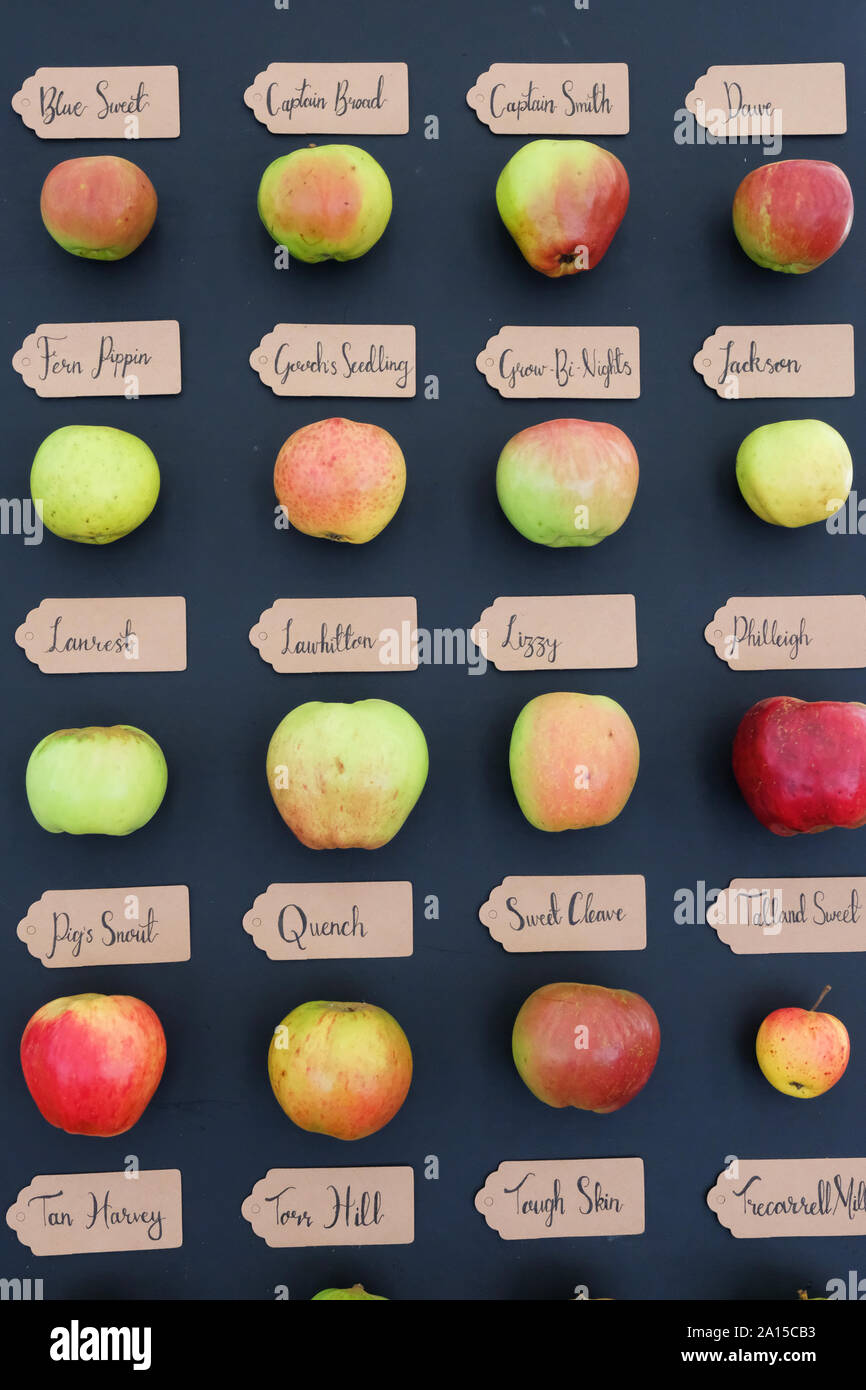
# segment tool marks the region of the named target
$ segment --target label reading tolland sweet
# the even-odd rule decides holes
[[[644,1167],[641,1158],[505,1161],[490,1175],[476,1197],[474,1205],[490,1227],[506,1240],[590,1236],[607,1236],[642,1233],[645,1226],[644,1201]]]
[[[278,1248],[298,1247],[409,1244],[414,1240],[414,1174],[411,1167],[364,1167],[360,1168],[270,1169],[242,1202],[241,1213],[267,1245]]]
[[[813,952],[830,953],[866,950],[866,879],[857,877],[817,878],[775,878],[767,876],[763,879],[734,879],[706,910],[706,921],[736,954],[803,953]]]

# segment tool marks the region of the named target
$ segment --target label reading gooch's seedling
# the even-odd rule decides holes
[[[560,595],[535,597],[499,597],[483,612],[471,632],[472,640],[498,670],[567,670],[629,668],[637,665],[635,600],[633,595]]]
[[[389,597],[385,598],[279,599],[263,613],[249,634],[250,641],[267,663],[280,673],[322,672],[409,671],[418,669],[417,604],[413,597]]]
[[[16,1202],[7,1210],[7,1224],[35,1256],[108,1253],[179,1248],[182,1244],[182,1200],[181,1173],[177,1170],[133,1170],[121,1172],[47,1175],[36,1176],[18,1195]]]
[[[855,391],[854,332],[851,324],[814,324],[808,325],[719,326],[693,358],[693,366],[704,381],[721,398],[730,400],[763,398],[850,397]]]
[[[634,399],[640,396],[639,331],[637,327],[546,327],[505,325],[489,340],[476,359],[476,367],[495,390],[504,398],[545,399]]]
[[[258,75],[244,94],[244,102],[270,131],[277,134],[404,134],[409,128],[408,69],[405,63],[274,63]]]
[[[414,397],[416,389],[415,354],[415,328],[409,325],[342,325],[278,324],[250,355],[250,365],[266,386],[279,396],[363,397]]]
[[[13,368],[20,374],[25,384],[42,397],[56,398],[121,396],[133,399],[139,396],[177,394],[181,389],[180,339],[178,321],[166,321],[41,324],[27,337],[12,359]]]
[[[629,77],[627,63],[495,63],[479,76],[465,99],[481,121],[495,133],[514,135],[597,135],[626,134],[629,129]]]
[[[184,961],[190,958],[189,890],[184,884],[168,886],[46,891],[17,926],[17,935],[32,955],[48,968],[105,965],[140,965]]]
[[[644,1166],[641,1158],[504,1161],[487,1179],[475,1199],[475,1208],[503,1240],[590,1236],[608,1236],[643,1233],[645,1226],[644,1193]]]
[[[721,940],[736,954],[828,953],[866,950],[866,878],[775,878],[767,876],[763,879],[734,879],[707,909],[706,920]]]
[[[479,918],[492,937],[509,952],[643,950],[646,946],[646,918],[645,881],[642,875],[540,876],[509,876],[492,889],[488,899],[479,910]]]
[[[793,1236],[840,1236],[848,1238],[866,1235],[866,1158],[746,1159],[738,1158],[719,1174],[706,1200],[719,1222],[738,1238],[773,1238]]]
[[[704,636],[719,658],[733,670],[830,669],[866,667],[866,595],[821,595],[817,596],[743,597],[730,598],[704,630]]]
[[[101,598],[47,598],[31,611],[15,633],[15,642],[40,670],[48,674],[125,673],[185,670],[187,665],[186,642],[186,601],[182,596],[169,597]]]
[[[358,1168],[315,1168],[271,1169],[244,1200],[240,1211],[257,1235],[273,1248],[408,1244],[414,1241],[414,1174],[411,1167],[362,1167]]]
[[[12,98],[12,105],[26,126],[43,139],[105,138],[130,140],[177,137],[180,133],[178,71],[175,66],[129,67],[40,67]]]
[[[844,63],[817,63],[711,66],[685,98],[685,108],[714,135],[731,138],[770,135],[838,134],[846,132],[847,124]]]
[[[244,929],[271,960],[315,960],[329,958],[378,958],[411,956],[413,949],[413,898],[411,882],[393,882],[273,884],[257,898],[243,919]]]

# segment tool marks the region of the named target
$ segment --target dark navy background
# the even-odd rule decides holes
[[[854,322],[862,339],[863,216],[842,252],[817,273],[795,278],[759,270],[739,250],[730,231],[730,203],[739,180],[766,158],[758,146],[677,146],[674,113],[710,63],[847,60],[849,135],[785,140],[783,155],[834,159],[863,191],[863,9],[858,0],[766,6],[594,1],[581,13],[567,0],[541,4],[295,0],[287,13],[264,1],[106,6],[49,2],[8,13],[2,67],[3,362],[39,322],[177,317],[182,327],[183,393],[171,399],[43,401],[2,368],[3,497],[27,497],[31,457],[46,434],[66,423],[109,423],[142,435],[161,462],[164,492],[150,521],[108,549],[0,536],[0,626],[5,644],[0,761],[0,1028],[1,1206],[37,1173],[118,1169],[126,1158],[183,1170],[185,1241],[178,1251],[33,1260],[4,1224],[0,1233],[0,1275],[43,1277],[46,1297],[270,1299],[280,1283],[296,1298],[357,1279],[394,1299],[567,1299],[576,1283],[613,1298],[787,1299],[866,1265],[863,1239],[734,1240],[706,1208],[704,1195],[729,1156],[796,1157],[866,1154],[866,959],[861,955],[735,957],[706,926],[674,923],[674,892],[755,874],[863,874],[866,831],[780,841],[758,826],[729,774],[730,739],[745,707],[770,693],[862,700],[863,671],[733,674],[713,654],[701,633],[729,594],[861,592],[866,537],[769,528],[748,512],[734,485],[734,456],[742,436],[765,421],[816,414],[843,432],[855,457],[855,488],[866,494],[863,412],[859,400],[722,402],[697,377],[690,359],[719,323]],[[503,402],[474,368],[476,353],[502,324],[638,324],[643,392],[636,402],[576,402],[568,413],[613,421],[632,437],[642,462],[638,500],[624,529],[592,551],[550,551],[528,544],[502,517],[493,492],[496,455],[513,432],[568,409],[554,402]],[[259,659],[246,635],[276,595],[416,594],[424,627],[468,627],[497,593],[632,592],[638,597],[639,667],[625,672],[470,674],[444,667],[391,675],[280,677]],[[524,264],[495,212],[494,181],[521,140],[491,134],[465,104],[465,93],[491,61],[624,60],[630,64],[632,133],[603,140],[626,164],[632,204],[602,266],[590,275],[549,282]],[[407,60],[412,128],[404,137],[358,138],[389,172],[395,209],[383,241],[360,262],[278,270],[254,203],[263,167],[299,142],[270,134],[243,104],[243,91],[270,60]],[[428,787],[400,835],[381,851],[316,854],[299,846],[274,811],[263,772],[267,739],[285,712],[304,699],[352,700],[376,695],[403,703],[424,726],[432,756]],[[139,1125],[116,1141],[70,1137],[46,1125],[27,1096],[16,1054],[27,1017],[50,997],[88,990],[138,993],[159,1011],[170,1045],[164,1081]],[[273,1100],[265,1071],[270,1030],[294,1004],[316,997],[368,999],[394,1012],[411,1039],[417,1067],[409,1100],[387,1129],[350,1147],[294,1129]],[[518,1080],[509,1055],[512,1018],[532,989],[560,978],[639,990],[661,1017],[662,1051],[655,1075],[634,1103],[609,1117],[543,1107]],[[511,793],[506,753],[513,718],[532,695],[558,688],[607,693],[625,704],[641,736],[642,770],[626,811],[608,828],[548,837],[525,823]],[[393,524],[369,547],[339,547],[273,529],[272,466],[281,442],[300,425],[340,411],[394,432],[409,462],[407,497]],[[161,742],[170,765],[170,790],[157,818],[128,840],[48,837],[28,813],[23,774],[31,747],[54,727],[114,722],[140,724]],[[240,1216],[240,1202],[270,1165],[412,1163],[417,1175],[417,1240],[409,1247],[270,1251]],[[15,925],[46,888],[186,882],[191,886],[193,957],[188,964],[47,972],[15,938]],[[416,891],[416,955],[399,961],[270,963],[242,931],[241,916],[270,881],[410,877]],[[473,1194],[502,1159],[641,1154],[646,1164],[646,1234],[629,1238],[501,1242],[473,1210]],[[184,674],[47,677],[12,644],[15,627],[45,595],[184,594],[188,600],[189,668]],[[439,375],[439,401],[278,400],[248,367],[249,351],[277,321],[415,323],[418,376]],[[506,873],[645,873],[649,947],[641,953],[510,956],[488,938],[476,910]],[[182,137],[140,143],[39,141],[10,110],[7,99],[40,64],[178,64]],[[155,231],[130,259],[110,266],[70,258],[47,237],[38,215],[40,184],[56,161],[90,152],[132,156],[153,179],[161,202]],[[800,1105],[770,1089],[753,1061],[754,1031],[771,1008],[812,1002],[825,982],[854,1042],[849,1072],[828,1096]],[[440,920],[423,920],[424,895],[439,895]],[[439,142],[423,139],[425,114],[439,116]],[[440,1180],[424,1181],[424,1157],[439,1157]]]

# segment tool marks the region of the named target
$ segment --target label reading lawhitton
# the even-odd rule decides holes
[[[855,391],[854,332],[851,324],[812,324],[808,325],[719,326],[693,358],[693,366],[704,381],[722,399],[850,397]]]
[[[719,657],[733,670],[748,671],[759,670],[860,668],[866,666],[866,595],[821,595],[815,596],[731,597],[705,628],[704,636]]]
[[[12,364],[25,383],[40,396],[54,398],[119,396],[133,399],[139,396],[177,394],[181,389],[180,335],[178,321],[129,321],[90,323],[40,323],[13,356]]]
[[[409,130],[408,69],[406,63],[326,63],[274,62],[258,75],[244,94],[244,102],[270,131],[277,134],[403,134]]]
[[[841,62],[753,65],[730,64],[711,66],[685,98],[685,107],[712,135],[729,139],[778,135],[820,135],[844,133],[847,128],[845,68]]]
[[[42,139],[104,138],[129,140],[178,137],[180,131],[178,69],[173,66],[148,66],[110,67],[42,67],[26,80],[12,99],[12,106],[24,123]]]
[[[492,937],[509,952],[643,950],[646,946],[646,914],[645,881],[642,875],[539,876],[508,876],[492,890],[488,899],[479,910],[479,918]]]
[[[243,928],[271,960],[361,959],[411,956],[413,949],[413,888],[409,881],[380,882],[272,884],[258,897],[243,918]]]
[[[635,600],[633,595],[559,595],[555,596],[498,597],[483,613],[471,631],[471,639],[498,670],[571,670],[629,668],[637,665]]]
[[[492,1229],[507,1240],[639,1234],[645,1229],[644,1166],[640,1158],[504,1161],[487,1179],[475,1200],[475,1207]]]
[[[476,367],[495,390],[505,398],[560,399],[634,399],[640,396],[640,362],[639,331],[637,327],[538,327],[506,325],[489,340],[476,359]]]
[[[495,63],[479,76],[467,95],[467,103],[494,133],[513,135],[605,135],[626,134],[629,129],[629,75],[626,63]]]
[[[866,877],[806,878],[766,878],[734,879],[706,910],[706,920],[722,941],[736,954],[826,953],[866,951]]]
[[[410,325],[355,325],[277,324],[250,355],[250,365],[266,386],[279,396],[361,397],[414,397],[416,389],[415,350],[415,329]]]
[[[250,641],[267,663],[280,673],[335,672],[393,672],[417,670],[418,663],[417,603],[413,597],[387,597],[383,598],[279,599],[262,613],[249,635]]]
[[[126,888],[46,891],[31,907],[17,927],[17,935],[29,952],[49,968],[85,966],[162,964],[190,959],[189,891],[185,884]]]
[[[177,1170],[133,1170],[121,1172],[47,1175],[36,1176],[7,1211],[7,1224],[35,1256],[47,1256],[173,1249],[182,1246],[182,1200],[181,1173]]]
[[[42,672],[51,674],[124,673],[185,670],[187,665],[186,634],[186,600],[179,596],[167,597],[97,598],[45,598],[15,631],[15,642]]]
[[[256,1235],[275,1248],[409,1244],[414,1241],[414,1174],[411,1167],[283,1168],[269,1170],[243,1202],[240,1210]]]
[[[839,1236],[848,1238],[866,1235],[866,1157],[852,1158],[772,1159],[736,1159],[720,1173],[706,1200],[719,1222],[738,1238],[773,1238],[793,1236]]]

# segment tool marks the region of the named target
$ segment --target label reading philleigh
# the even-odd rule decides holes
[[[177,1170],[132,1170],[123,1172],[47,1175],[37,1176],[18,1195],[16,1202],[7,1210],[7,1224],[35,1256],[105,1253],[179,1248],[182,1244],[182,1204],[181,1173]]]
[[[271,1169],[242,1203],[241,1212],[257,1235],[273,1248],[407,1244],[414,1241],[414,1174],[411,1167]]]
[[[863,668],[866,664],[866,595],[805,595],[801,596],[731,597],[714,615],[704,632],[705,639],[732,671],[767,670]]]
[[[476,1209],[501,1237],[508,1240],[587,1236],[607,1236],[642,1233],[645,1226],[644,1203],[644,1166],[641,1158],[607,1158],[603,1159],[548,1161],[505,1161],[489,1176],[475,1200]]]

